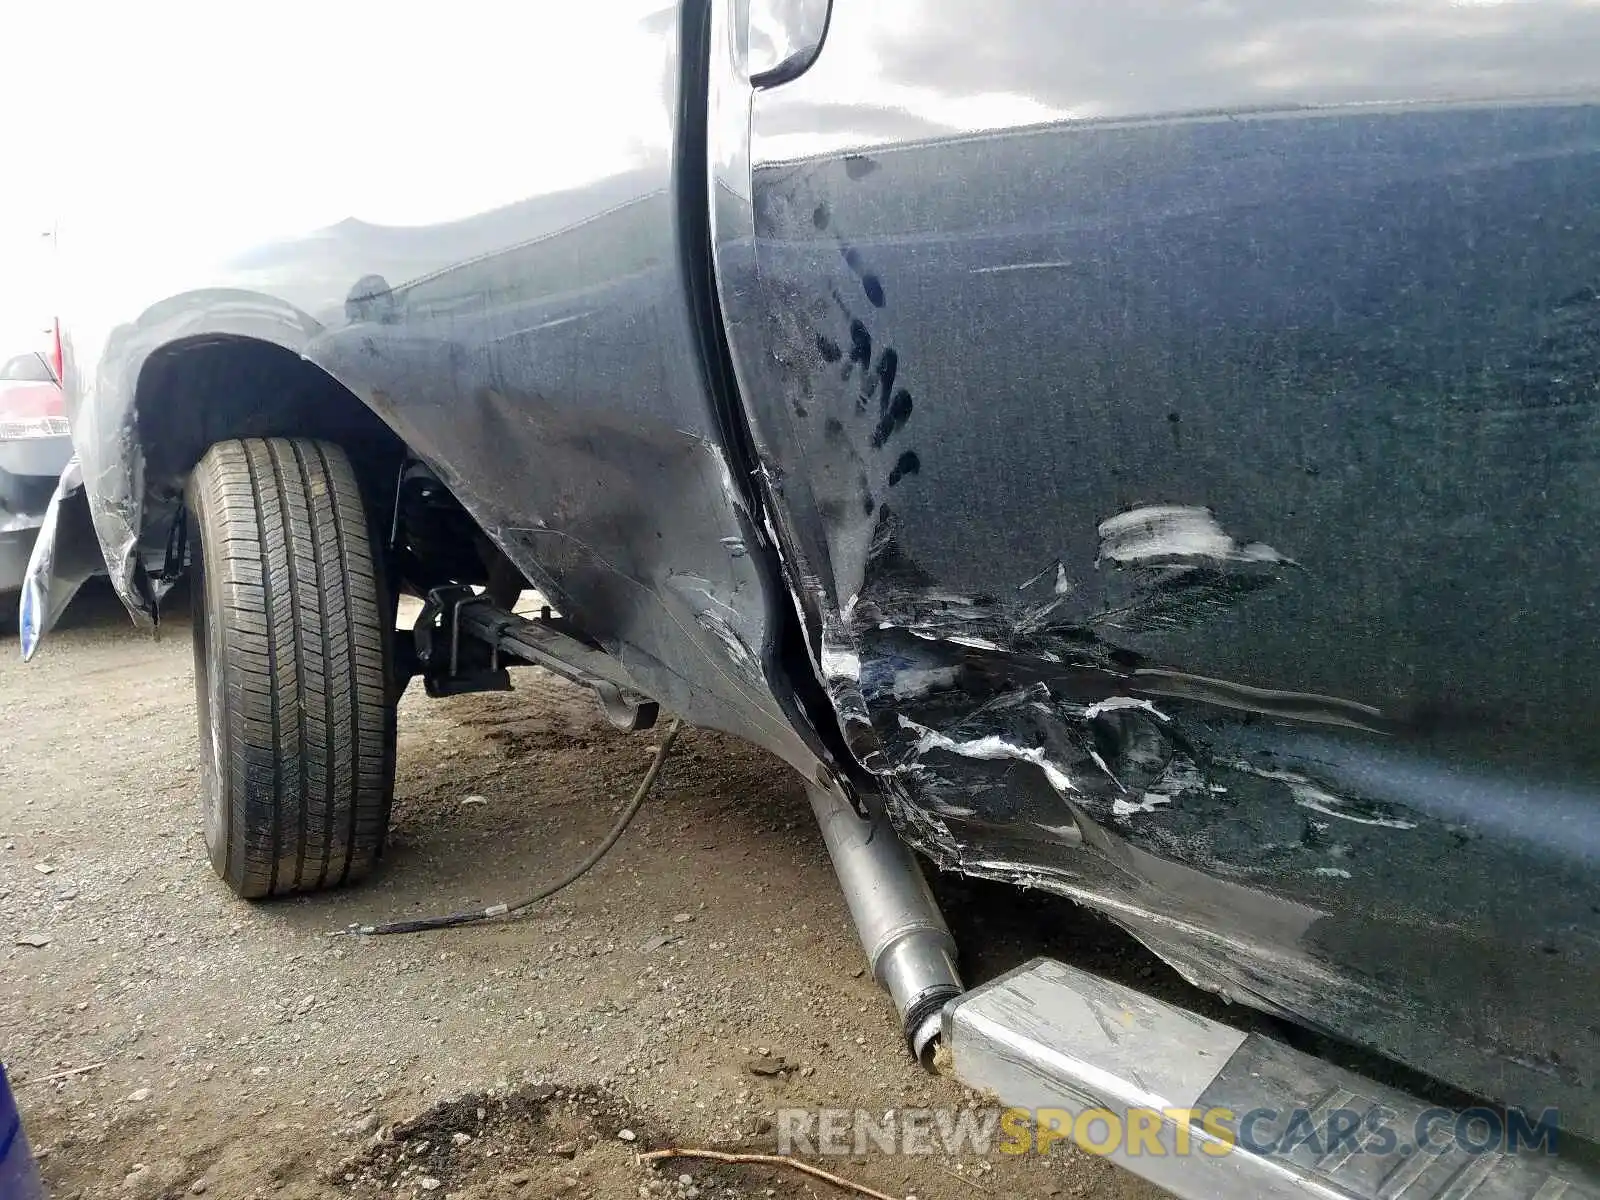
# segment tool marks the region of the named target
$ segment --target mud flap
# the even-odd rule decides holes
[[[91,515],[79,460],[75,455],[64,469],[47,508],[34,545],[21,590],[19,605],[19,637],[23,661],[30,660],[40,643],[86,580],[104,571],[105,565]]]

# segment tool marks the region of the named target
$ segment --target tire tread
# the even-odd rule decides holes
[[[381,855],[392,799],[395,739],[388,608],[381,568],[353,468],[339,447],[307,439],[255,438],[217,443],[193,473],[189,493],[207,573],[217,575],[218,611],[208,615],[221,626],[223,689],[211,702],[228,704],[228,762],[217,765],[226,844],[212,855],[219,874],[239,895],[253,899],[316,890],[364,878]]]

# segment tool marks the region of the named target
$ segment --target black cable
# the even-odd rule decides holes
[[[354,926],[343,932],[350,934],[388,935],[454,927],[517,913],[561,891],[582,877],[604,857],[629,826],[648,796],[681,729],[681,720],[674,720],[657,749],[654,759],[639,786],[611,829],[595,850],[580,864],[557,882],[516,903],[493,905],[483,909],[430,917],[392,921],[377,925]]]

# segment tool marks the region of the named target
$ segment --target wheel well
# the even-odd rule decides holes
[[[324,369],[281,346],[245,336],[194,338],[164,346],[145,361],[135,395],[135,428],[144,457],[147,488],[180,485],[210,445],[234,437],[283,436],[317,437],[342,445],[362,471],[362,460],[376,457],[388,469],[404,453],[401,441],[368,407]]]
[[[281,346],[251,337],[228,335],[190,339],[165,346],[148,357],[138,380],[135,398],[135,429],[144,460],[144,544],[159,557],[189,474],[210,446],[227,439],[276,436],[318,438],[342,446],[356,471],[369,517],[382,529],[396,521],[395,504],[399,495],[404,522],[392,581],[398,586],[423,587],[447,581],[481,583],[489,578],[492,563],[502,556],[442,483],[418,466],[407,467],[406,476],[415,486],[396,488],[409,453],[400,438],[350,390],[314,363]]]

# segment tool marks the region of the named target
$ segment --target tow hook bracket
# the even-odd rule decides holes
[[[470,608],[490,606],[489,598],[477,594],[467,585],[436,588],[428,596],[413,628],[413,643],[416,662],[428,696],[435,698],[476,692],[512,690],[509,673],[501,662],[498,644],[468,635],[463,645],[462,613]]]
[[[627,733],[651,728],[659,718],[659,704],[637,692],[618,661],[546,606],[536,620],[499,608],[487,594],[477,593],[470,586],[452,585],[430,590],[410,637],[413,674],[422,676],[427,694],[434,697],[511,689],[507,667],[536,665],[593,691],[601,711],[613,726]]]

